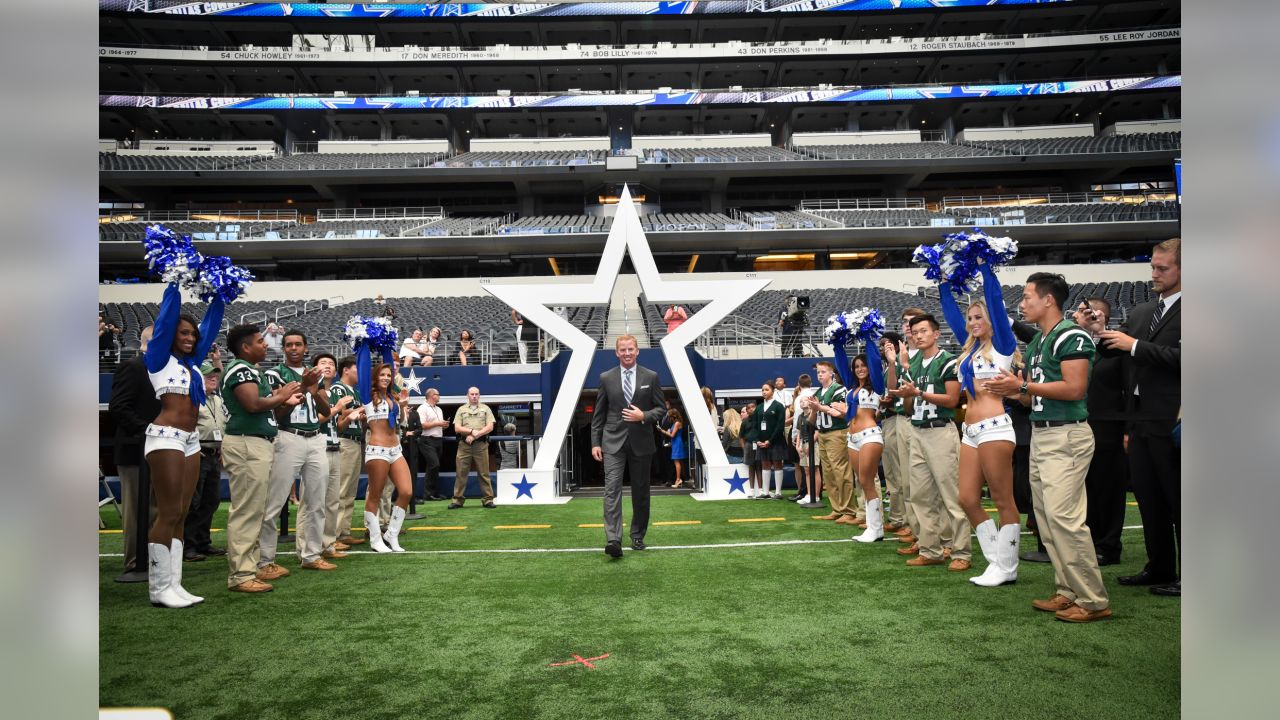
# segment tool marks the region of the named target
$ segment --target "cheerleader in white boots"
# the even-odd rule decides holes
[[[850,403],[856,402],[856,413],[849,426],[848,453],[851,467],[866,500],[866,530],[852,539],[865,544],[884,540],[884,521],[878,479],[878,470],[884,444],[882,430],[877,423],[876,417],[885,388],[881,357],[877,346],[878,340],[867,343],[868,353],[856,355],[852,361],[853,385],[849,391]]]
[[[961,384],[968,397],[959,461],[959,501],[977,537],[988,566],[983,574],[969,578],[976,586],[993,587],[1016,582],[1020,536],[1020,519],[1013,495],[1012,456],[1016,444],[1011,417],[1005,411],[1002,398],[981,388],[982,382],[1010,369],[1017,344],[1004,304],[999,282],[989,264],[979,264],[983,280],[984,300],[970,304],[966,313],[961,314],[950,284],[943,282],[940,288],[941,305],[947,322],[959,342],[963,343],[959,365]],[[999,515],[999,528],[982,506],[981,489],[985,479]]]
[[[183,525],[198,479],[200,456],[200,446],[196,428],[199,406],[205,402],[203,378],[198,368],[208,354],[222,321],[224,304],[221,298],[214,298],[198,328],[194,317],[180,313],[181,299],[178,283],[170,283],[166,289],[144,360],[154,390],[161,403],[161,412],[145,430],[144,453],[149,466],[152,489],[156,500],[156,515],[148,531],[148,577],[150,602],[156,607],[183,608],[202,602],[203,598],[188,593],[181,585],[183,561]]]
[[[393,384],[395,372],[392,364],[384,363],[376,366],[372,373],[372,389],[366,377],[360,379],[361,391],[369,393],[361,411],[368,430],[365,458],[365,471],[368,477],[364,515],[370,545],[375,552],[404,552],[398,541],[412,491],[409,468],[403,456],[399,437],[395,431],[397,415],[405,411],[401,399],[394,395]],[[378,506],[388,477],[394,484],[397,494],[386,533],[379,534]]]

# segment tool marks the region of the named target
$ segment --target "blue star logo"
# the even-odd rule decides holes
[[[529,497],[532,501],[531,489],[538,484],[529,482],[526,475],[522,475],[520,482],[512,485],[517,491],[516,499],[522,496]]]
[[[733,475],[731,478],[723,478],[724,481],[730,484],[729,494],[731,495],[734,491],[741,492],[744,496],[746,495],[744,486],[748,479],[740,476],[739,472],[736,468]]]

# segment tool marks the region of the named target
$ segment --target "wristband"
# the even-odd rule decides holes
[[[1021,385],[1019,390],[1019,394],[1024,395],[1029,395],[1028,382],[1024,380]]]

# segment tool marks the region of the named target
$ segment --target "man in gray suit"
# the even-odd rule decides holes
[[[633,514],[630,531],[633,550],[645,550],[644,537],[648,524],[650,501],[650,464],[655,451],[654,428],[666,413],[665,400],[656,372],[637,365],[638,349],[636,337],[624,335],[616,340],[616,353],[621,366],[602,372],[592,420],[592,455],[595,460],[604,462],[605,478],[604,514],[606,538],[605,553],[614,558],[622,557],[621,541],[622,523],[621,495],[624,473],[630,478]]]

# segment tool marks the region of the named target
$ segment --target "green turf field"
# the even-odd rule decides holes
[[[561,506],[444,509],[442,501],[418,506],[427,516],[408,528],[465,526],[466,530],[411,530],[400,537],[409,554],[354,554],[332,572],[300,571],[290,545],[281,546],[280,561],[293,572],[266,595],[227,593],[223,558],[185,564],[184,585],[207,601],[194,609],[160,610],[148,605],[145,584],[116,585],[120,557],[100,557],[100,705],[169,707],[178,718],[683,718],[1134,718],[1177,717],[1180,705],[1180,601],[1117,585],[1115,576],[1138,571],[1144,559],[1141,530],[1125,530],[1125,563],[1103,569],[1115,616],[1087,626],[1063,623],[1029,607],[1032,599],[1053,595],[1051,567],[1023,562],[1017,585],[990,590],[973,586],[960,574],[941,567],[906,568],[894,542],[858,545],[844,527],[811,519],[820,513],[780,501],[698,502],[683,496],[654,497],[651,522],[698,520],[700,524],[650,527],[647,550],[614,561],[603,555],[603,529],[578,525],[601,523],[601,500],[580,498]],[[586,552],[513,553],[423,551],[575,548]],[[122,535],[100,533],[100,553],[119,553]],[[685,547],[773,541],[834,541],[737,547]],[[593,666],[551,664],[606,655]],[[497,525],[548,524],[547,529],[495,529]],[[120,527],[114,509],[104,510],[109,529]],[[1130,507],[1128,525],[1138,525],[1137,508]],[[213,524],[223,528],[225,503]],[[769,523],[730,519],[783,518]]]

